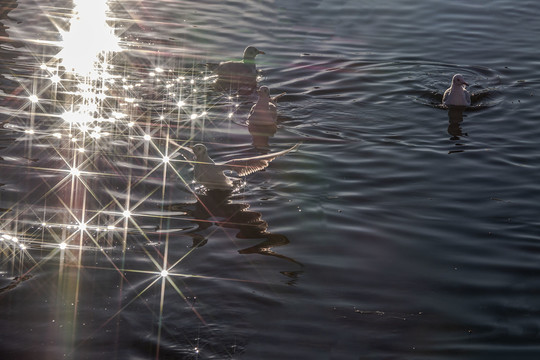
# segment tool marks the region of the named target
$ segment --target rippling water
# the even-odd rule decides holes
[[[265,1],[132,1],[2,0],[0,8],[0,288],[0,354],[7,359],[250,359],[536,359],[540,355],[539,256],[539,114],[538,2],[498,0],[487,5],[461,1]],[[220,61],[240,58],[246,45],[255,45],[267,54],[257,56],[259,84],[269,86],[272,95],[287,92],[278,102],[279,122],[276,134],[268,139],[269,151],[279,151],[301,142],[300,149],[274,160],[266,170],[248,176],[236,192],[204,191],[192,183],[192,168],[176,144],[205,143],[215,160],[258,155],[245,120],[257,94],[217,88],[212,70]],[[453,74],[462,72],[474,97],[471,109],[450,112],[439,104]]]

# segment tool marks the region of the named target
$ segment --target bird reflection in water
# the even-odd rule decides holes
[[[448,126],[448,134],[452,136],[450,140],[460,140],[460,137],[467,136],[467,133],[463,133],[461,125],[462,124],[464,115],[463,114],[465,107],[459,106],[451,106],[448,110],[449,125]]]
[[[447,131],[450,136],[450,141],[460,141],[462,137],[469,135],[463,132],[461,125],[464,117],[463,112],[466,107],[460,106],[449,106],[448,111],[448,115],[449,121]],[[449,151],[450,154],[455,153],[459,153],[465,150],[461,148],[458,150],[453,150]],[[461,147],[464,145],[460,142],[456,142],[455,145]]]
[[[192,218],[192,221],[198,225],[197,229],[193,231],[193,246],[196,247],[204,246],[207,241],[200,236],[199,232],[215,225],[227,228],[232,228],[240,230],[235,237],[242,239],[262,239],[263,241],[253,246],[238,250],[239,254],[258,254],[271,256],[286,260],[302,266],[299,262],[287,256],[275,252],[273,248],[287,245],[289,241],[285,235],[272,233],[268,232],[268,223],[262,219],[262,213],[249,210],[249,204],[233,202],[232,191],[222,190],[209,190],[203,194],[199,195],[196,203],[178,204],[173,205],[171,210],[176,211],[180,210],[186,212],[187,216]],[[288,272],[283,274],[290,277],[296,276],[298,272]]]

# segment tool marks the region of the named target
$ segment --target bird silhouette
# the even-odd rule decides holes
[[[259,50],[253,46],[248,46],[244,51],[242,60],[238,61],[231,61],[221,62],[215,70],[218,76],[218,82],[228,84],[232,83],[241,84],[256,84],[257,72],[255,61],[255,57],[259,54],[265,54],[264,52]]]
[[[234,186],[233,182],[234,178],[226,175],[223,171],[231,171],[242,177],[263,169],[267,167],[271,161],[278,157],[286,154],[298,148],[300,144],[297,144],[290,148],[282,151],[252,157],[233,159],[223,162],[217,163],[212,160],[205,145],[201,144],[196,144],[191,149],[195,157],[195,161],[191,162],[194,168],[194,180],[208,189],[232,190]]]

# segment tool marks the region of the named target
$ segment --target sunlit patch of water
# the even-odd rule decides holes
[[[158,314],[147,311],[160,319],[155,342],[158,348],[168,327],[161,327],[161,319],[166,318],[166,294],[174,293],[174,301],[182,299],[200,324],[206,325],[205,317],[186,297],[184,278],[242,282],[242,277],[203,276],[182,268],[195,251],[208,244],[208,238],[198,233],[200,223],[212,224],[199,213],[187,218],[188,212],[155,211],[179,197],[190,200],[199,199],[199,207],[207,209],[212,206],[205,190],[199,191],[191,182],[190,158],[181,154],[181,146],[196,142],[218,144],[224,132],[249,134],[247,129],[237,126],[245,115],[237,90],[221,92],[214,91],[215,80],[204,66],[187,66],[176,59],[163,59],[150,66],[140,66],[127,50],[134,44],[120,41],[106,0],[75,2],[73,11],[64,11],[70,15],[68,30],[59,30],[61,42],[37,42],[51,50],[60,47],[59,51],[48,58],[38,51],[33,54],[36,60],[33,76],[20,80],[21,96],[16,96],[8,128],[18,139],[10,145],[9,151],[21,155],[6,158],[16,166],[14,159],[27,159],[22,171],[30,181],[21,181],[21,196],[9,198],[9,209],[0,213],[0,265],[11,268],[14,275],[56,270],[59,296],[74,304],[73,314],[59,302],[55,310],[73,323],[73,335],[78,325],[80,298],[85,288],[82,281],[71,282],[83,273],[89,276],[98,271],[110,272],[121,279],[117,287],[129,286],[132,296],[95,330],[106,326],[132,304],[155,291],[160,293]],[[214,222],[222,229],[233,225],[243,234],[263,239],[260,246],[251,246],[239,253],[251,254],[256,253],[290,259],[274,252],[273,247],[287,244],[283,236],[269,233],[260,213],[243,211],[245,204],[227,206],[231,216],[239,209],[238,223],[222,220]],[[170,240],[179,236],[192,239],[192,245],[180,256],[169,253]],[[233,193],[238,195],[246,186],[245,180],[237,179]],[[130,262],[129,251],[140,252],[144,262]],[[135,275],[143,279],[139,282],[129,282]],[[192,351],[197,355],[201,350],[196,345]]]
[[[107,15],[109,11],[108,0],[97,0],[90,2],[83,0],[75,0],[74,7],[69,31],[59,30],[62,38],[61,45],[62,49],[56,56],[60,61],[61,65],[68,70],[72,71],[81,76],[87,76],[93,80],[102,76],[101,71],[107,71],[110,65],[107,58],[112,53],[117,52],[122,50],[119,44],[119,40],[114,33],[115,29],[110,27],[108,23],[109,19]]]

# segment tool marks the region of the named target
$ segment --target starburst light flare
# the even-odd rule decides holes
[[[244,130],[234,124],[242,115],[242,100],[237,96],[209,91],[213,79],[207,76],[206,70],[174,56],[148,53],[128,53],[130,45],[140,46],[138,42],[128,43],[122,55],[112,24],[117,21],[108,18],[108,3],[104,0],[77,0],[68,30],[62,31],[61,51],[52,59],[44,59],[40,52],[36,52],[36,75],[31,85],[26,84],[20,98],[22,104],[11,130],[24,133],[17,145],[23,148],[12,167],[27,176],[20,184],[21,190],[4,213],[0,212],[0,263],[16,276],[43,271],[45,278],[58,269],[58,276],[49,284],[60,300],[55,304],[59,313],[66,312],[65,302],[74,304],[72,314],[62,320],[73,325],[70,334],[87,333],[88,341],[135,303],[159,319],[159,338],[167,332],[167,312],[177,310],[179,298],[195,316],[198,324],[207,325],[205,318],[212,316],[188,298],[190,290],[184,281],[248,281],[244,279],[200,275],[184,260],[198,255],[201,248],[214,234],[228,236],[233,244],[235,239],[212,219],[197,219],[190,210],[172,211],[173,204],[185,201],[210,213],[217,212],[192,190],[189,160],[179,156],[177,143],[188,145],[203,141],[209,143],[231,129],[231,135]],[[85,279],[97,280],[116,285],[113,314],[91,331],[84,329],[80,319],[86,298],[96,287]],[[159,292],[159,312],[145,302]],[[203,222],[212,228],[201,238],[195,229]],[[74,349],[81,344],[73,334]],[[145,60],[140,64],[129,57]],[[15,180],[8,185],[17,188]],[[186,238],[193,246],[185,245]]]

